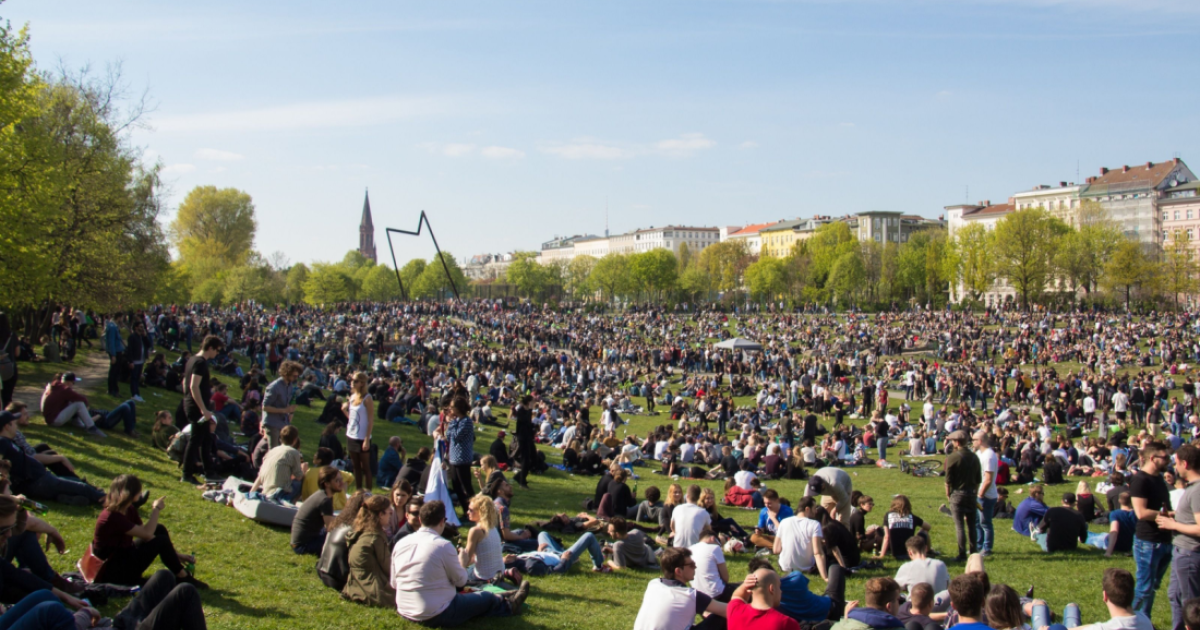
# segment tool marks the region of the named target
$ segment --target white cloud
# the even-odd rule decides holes
[[[541,149],[545,153],[572,160],[587,159],[614,160],[631,158],[635,155],[633,151],[609,143],[583,138],[567,144],[548,146]]]
[[[196,166],[188,163],[178,163],[167,166],[162,169],[162,174],[180,174],[192,172],[196,170]]]
[[[662,153],[677,156],[689,156],[698,151],[711,148],[716,145],[716,142],[706,137],[701,133],[688,133],[682,134],[679,138],[663,140],[655,143],[655,149]]]
[[[217,149],[205,148],[201,148],[195,152],[194,157],[201,160],[220,161],[236,161],[243,160],[245,156],[237,153]]]
[[[475,150],[475,145],[471,144],[455,143],[450,143],[442,146],[440,152],[444,155],[450,157],[460,157],[472,154]]]
[[[759,145],[756,141],[743,141],[739,146],[739,148],[744,149],[751,149],[759,147]]]
[[[429,115],[446,113],[449,106],[445,99],[429,97],[422,98],[386,97],[336,101],[308,102],[245,110],[209,112],[165,116],[152,123],[159,132],[269,131],[365,126],[403,120]]]
[[[499,146],[488,146],[480,149],[480,153],[483,157],[493,159],[517,159],[525,157],[525,153],[517,149]]]

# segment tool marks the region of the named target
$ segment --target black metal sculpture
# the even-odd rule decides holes
[[[407,300],[408,296],[400,276],[391,237],[391,232],[413,236],[420,236],[423,225],[427,227],[436,250],[438,259],[442,265],[448,281],[452,289],[456,299],[459,299],[459,293],[455,282],[443,257],[439,246],[426,213],[422,209],[417,228],[414,232],[392,228],[385,228],[396,277],[402,295],[402,299]]]

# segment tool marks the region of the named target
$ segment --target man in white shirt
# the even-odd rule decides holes
[[[468,577],[453,544],[441,536],[445,526],[445,505],[440,501],[432,501],[423,505],[419,514],[421,529],[398,542],[392,553],[391,585],[396,591],[397,612],[408,620],[436,627],[451,627],[460,625],[476,617],[518,615],[530,589],[529,581],[524,579],[517,590],[501,595],[483,591],[466,594],[457,593],[458,589],[465,585]]]
[[[690,582],[692,587],[720,602],[728,603],[731,595],[738,585],[729,583],[729,573],[720,543],[715,533],[710,526],[705,526],[700,535],[700,541],[689,548],[696,566],[695,578]]]
[[[1135,612],[1132,607],[1134,596],[1134,576],[1124,569],[1110,568],[1105,570],[1102,580],[1102,597],[1110,615],[1110,620],[1093,624],[1078,626],[1076,630],[1153,630],[1153,623],[1143,613]],[[1049,618],[1047,609],[1044,618]],[[1036,605],[1034,612],[1038,613]]]
[[[700,486],[694,484],[689,486],[686,493],[686,503],[678,506],[672,511],[671,526],[674,547],[688,548],[700,541],[700,534],[704,527],[711,525],[711,518],[708,512],[697,504],[700,498],[701,490]]]
[[[701,628],[725,628],[726,604],[716,601],[708,595],[688,586],[687,583],[695,579],[697,564],[691,559],[691,550],[684,548],[671,547],[664,550],[659,560],[663,576],[649,582],[634,624],[634,630],[689,630],[694,627]],[[706,612],[710,615],[702,624],[694,626],[695,617]]]
[[[983,556],[990,556],[994,543],[994,529],[993,522],[994,510],[999,497],[996,485],[996,480],[999,467],[999,459],[992,447],[992,436],[982,429],[974,434],[974,446],[981,466],[982,478],[977,494],[981,514],[976,527],[976,540],[978,549]]]
[[[734,482],[737,487],[744,490],[751,490],[752,488],[751,482],[758,477],[755,472],[745,470],[739,470],[734,475]]]
[[[807,496],[798,500],[795,517],[785,519],[779,523],[772,553],[779,555],[780,566],[784,575],[793,571],[809,572],[815,565],[823,580],[828,580],[828,574],[825,560],[823,531],[819,522],[813,519],[817,504],[813,497]]]

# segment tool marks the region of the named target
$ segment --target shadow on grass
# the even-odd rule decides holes
[[[228,614],[244,616],[251,618],[267,616],[290,619],[293,615],[289,613],[284,609],[272,606],[266,606],[259,608],[248,606],[233,597],[229,596],[226,591],[211,589],[201,593],[203,604],[206,609],[212,608],[219,609]]]

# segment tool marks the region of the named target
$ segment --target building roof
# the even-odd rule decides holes
[[[1122,190],[1158,188],[1180,163],[1178,159],[1161,162],[1150,162],[1134,166],[1124,166],[1120,168],[1112,169],[1102,168],[1100,176],[1090,179],[1087,194],[1104,194],[1107,189],[1118,189]]]
[[[729,237],[742,236],[748,236],[756,234],[765,228],[775,225],[778,222],[768,222],[765,223],[749,225],[735,232],[729,234]]]
[[[702,231],[719,231],[719,228],[713,227],[700,227],[676,225],[666,225],[668,226],[652,227],[645,229],[639,229],[627,234],[651,232],[656,232],[666,230],[679,230]]]
[[[777,222],[769,227],[760,229],[760,233],[790,230],[804,223],[807,219],[796,219],[794,220],[786,220]]]
[[[1005,203],[1003,204],[996,204],[984,206],[975,206],[975,209],[963,211],[963,220],[994,217],[1000,215],[1006,214],[1016,209],[1013,203]]]

